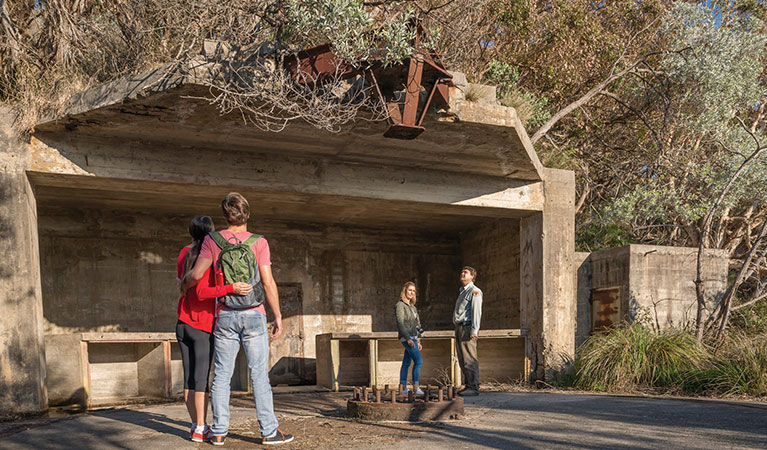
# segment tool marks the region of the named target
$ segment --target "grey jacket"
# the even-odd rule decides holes
[[[482,291],[472,283],[470,283],[461,288],[455,307],[453,317],[453,321],[454,325],[466,325],[470,326],[470,334],[478,334],[481,320],[483,295]]]
[[[415,339],[419,338],[420,321],[415,307],[408,304],[401,300],[399,300],[395,307],[398,336],[401,340]]]

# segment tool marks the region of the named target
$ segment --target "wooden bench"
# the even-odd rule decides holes
[[[174,350],[176,339],[175,333],[141,332],[90,332],[81,334],[81,364],[87,407],[109,404],[122,403],[152,399],[169,399],[180,394],[183,390],[183,370],[178,352]]]
[[[365,333],[324,333],[316,336],[317,385],[337,391],[343,386],[375,386],[382,387],[387,384],[393,386],[399,384],[399,372],[403,356],[403,348],[395,332],[369,332]],[[480,382],[498,381],[502,382],[522,378],[527,379],[530,371],[530,363],[527,357],[527,330],[517,329],[501,330],[481,330],[478,342],[478,351],[480,363]],[[421,372],[421,384],[461,384],[461,372],[457,357],[454,331],[428,331],[423,334],[421,341],[423,347],[422,354],[424,362]]]

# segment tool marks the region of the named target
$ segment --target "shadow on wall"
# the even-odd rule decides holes
[[[310,385],[316,383],[316,359],[299,357],[285,356],[279,359],[271,368],[269,372],[269,378],[271,386],[284,385]]]

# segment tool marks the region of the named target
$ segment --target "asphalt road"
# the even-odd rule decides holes
[[[713,449],[767,449],[767,404],[625,397],[535,393],[490,393],[466,401],[467,414],[466,419],[435,427],[432,433],[420,433],[418,437],[392,446],[387,445],[387,450],[410,449],[428,450],[435,449]]]
[[[387,450],[414,449],[420,450],[445,449],[767,449],[767,403],[759,403],[647,398],[531,392],[527,393],[483,393],[480,397],[467,399],[465,417],[450,422],[419,424],[383,423],[368,424],[349,421],[342,417],[345,394],[275,394],[275,406],[283,427],[296,434],[296,442],[278,448],[343,448]],[[183,405],[177,403],[136,408],[108,410],[79,415],[62,420],[29,422],[29,426],[5,427],[6,433],[0,440],[0,449],[141,449],[212,448],[211,444],[195,444],[186,440],[188,421]],[[232,418],[232,436],[224,448],[260,448],[252,402],[241,399],[234,402]]]

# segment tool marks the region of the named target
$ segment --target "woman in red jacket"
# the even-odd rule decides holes
[[[177,340],[181,351],[184,373],[184,399],[192,422],[191,439],[197,443],[208,439],[209,429],[206,422],[209,386],[208,379],[213,353],[213,329],[215,317],[216,298],[233,293],[240,293],[251,288],[247,283],[236,283],[224,286],[222,282],[217,284],[215,275],[210,268],[196,285],[180,297],[178,304],[178,321],[176,327]],[[190,221],[189,232],[195,242],[184,247],[178,255],[177,272],[179,279],[183,279],[185,274],[194,266],[205,236],[214,230],[212,219],[207,216],[197,216]]]

